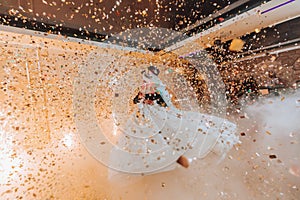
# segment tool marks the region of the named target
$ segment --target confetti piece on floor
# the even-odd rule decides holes
[[[292,165],[289,169],[289,173],[295,176],[300,177],[300,166],[294,165]]]
[[[266,134],[271,135],[271,132],[270,131],[266,131]]]
[[[183,156],[180,156],[177,161],[177,163],[178,163],[182,166],[186,168],[190,167],[189,166],[189,162],[187,158]]]

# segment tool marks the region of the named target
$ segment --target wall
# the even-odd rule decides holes
[[[1,199],[87,199],[106,198],[110,187],[103,177],[106,176],[107,169],[91,157],[80,143],[78,136],[75,134],[76,130],[72,111],[73,81],[78,72],[79,65],[86,65],[86,59],[91,52],[95,52],[100,58],[99,67],[106,62],[105,57],[115,57],[123,55],[125,51],[114,49],[102,48],[77,42],[69,42],[64,38],[50,39],[29,35],[0,31],[0,46],[1,50],[0,61],[0,132],[1,136],[0,193]],[[94,179],[90,177],[98,177]]]

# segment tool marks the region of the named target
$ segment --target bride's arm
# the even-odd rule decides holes
[[[172,103],[170,94],[169,93],[164,85],[159,85],[157,88],[157,90],[166,104],[167,104],[168,107],[174,107],[173,103]]]

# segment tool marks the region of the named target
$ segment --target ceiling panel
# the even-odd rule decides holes
[[[77,37],[127,45],[147,49],[162,49],[196,33],[210,27],[219,22],[216,18],[219,12],[233,5],[239,3],[247,6],[242,8],[238,7],[231,15],[237,14],[254,3],[260,3],[264,1],[234,0],[213,0],[209,1],[201,0],[102,0],[12,0],[0,0],[0,11],[2,24],[23,27],[43,31]],[[200,21],[206,19],[205,23]]]

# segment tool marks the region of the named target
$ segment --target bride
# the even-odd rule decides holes
[[[180,165],[187,168],[192,160],[203,158],[213,149],[218,152],[224,157],[229,150],[238,142],[238,138],[235,134],[236,129],[236,125],[225,119],[211,115],[195,112],[182,110],[176,107],[172,102],[172,98],[165,85],[158,77],[160,71],[156,66],[151,66],[142,72],[143,82],[137,95],[132,102],[137,105],[135,110],[123,125],[119,126],[119,131],[117,143],[111,151],[110,158],[110,164],[116,169],[120,169],[124,172],[139,174],[151,174],[171,170]]]

